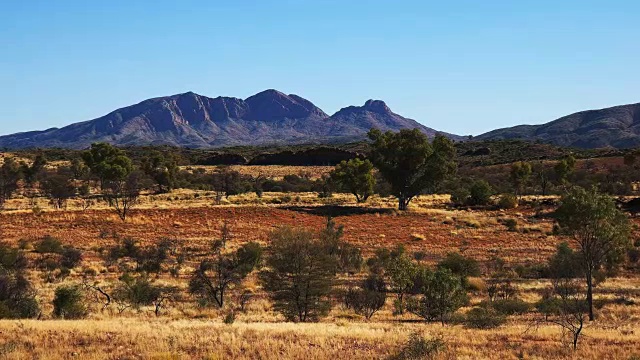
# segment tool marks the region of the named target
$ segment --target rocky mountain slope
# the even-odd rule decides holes
[[[242,145],[285,145],[290,144],[343,142],[363,139],[371,127],[395,131],[406,128],[417,128],[432,137],[437,131],[394,113],[381,100],[369,100],[362,107],[352,106],[345,108],[330,116],[309,101],[297,95],[287,95],[275,90],[266,90],[244,100],[231,97],[221,97],[211,98],[191,92],[146,100],[138,104],[119,109],[97,119],[73,124],[65,127],[0,136],[0,147],[9,148],[53,147],[72,148],[85,148],[94,142],[108,142],[119,146],[136,145],[169,145],[202,148]],[[464,139],[458,136],[446,134],[454,139]]]
[[[538,140],[560,146],[566,146],[582,148],[602,148],[606,147],[621,148],[640,147],[640,103],[619,106],[597,110],[592,110],[575,113],[541,125],[524,125],[494,130],[476,137],[474,139],[483,140],[520,139],[534,141]]]

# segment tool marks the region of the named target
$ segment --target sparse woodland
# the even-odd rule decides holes
[[[9,359],[54,358],[112,359],[341,358],[436,359],[509,358],[538,359],[593,358],[636,359],[640,357],[640,239],[638,230],[636,185],[640,178],[640,163],[634,152],[597,159],[561,151],[546,159],[527,157],[503,161],[503,153],[464,149],[441,136],[430,140],[417,130],[386,134],[372,129],[369,142],[358,155],[330,166],[200,165],[160,148],[125,150],[99,143],[82,152],[3,153],[0,170],[0,357]],[[510,142],[484,145],[510,148]]]

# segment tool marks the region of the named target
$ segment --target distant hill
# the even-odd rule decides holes
[[[296,95],[287,95],[275,90],[266,90],[244,100],[231,97],[221,97],[211,98],[191,92],[146,100],[138,104],[119,109],[97,119],[73,124],[65,127],[0,136],[0,147],[13,149],[34,148],[51,148],[55,147],[81,149],[95,142],[106,142],[121,146],[166,145],[199,148],[209,148],[229,146],[282,145],[313,143],[339,143],[364,139],[370,128],[375,127],[382,130],[418,129],[432,137],[438,132],[413,120],[394,114],[382,100],[369,100],[362,107],[352,106],[345,108],[330,116],[308,100]],[[465,139],[459,136],[444,134],[456,140]]]
[[[640,104],[631,104],[596,110],[585,111],[566,116],[542,125],[524,125],[494,130],[473,138],[477,140],[492,140],[519,139],[533,141],[537,140],[559,146],[583,148],[602,148],[606,147],[623,148],[640,147]]]

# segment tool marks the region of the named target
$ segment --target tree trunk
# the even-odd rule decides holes
[[[399,210],[403,211],[407,210],[408,206],[409,200],[403,196],[399,196],[401,197],[398,197],[398,201],[399,207],[398,205]]]
[[[592,272],[588,270],[587,277],[587,299],[589,314],[589,321],[593,321],[596,319],[595,318],[593,310],[593,279]]]

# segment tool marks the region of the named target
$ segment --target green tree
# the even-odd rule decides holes
[[[192,276],[189,285],[189,291],[200,298],[205,303],[214,303],[220,308],[224,307],[225,296],[229,290],[243,281],[258,265],[261,259],[262,253],[262,249],[259,244],[252,242],[243,245],[237,251],[229,253],[225,251],[227,243],[230,239],[230,232],[227,224],[225,223],[222,229],[221,239],[215,242],[213,246],[213,255],[202,261]]]
[[[326,247],[314,232],[305,229],[284,227],[272,232],[269,236],[271,244],[271,253],[266,260],[266,269],[260,273],[260,279],[263,287],[268,293],[274,303],[274,309],[282,314],[287,320],[304,322],[311,321],[316,321],[327,314],[331,307],[330,296],[335,279],[337,266],[335,257],[325,251]]]
[[[493,190],[487,181],[483,180],[474,181],[469,190],[469,194],[468,201],[469,205],[488,205],[491,201],[491,197],[493,194]]]
[[[5,202],[12,197],[15,192],[19,186],[18,182],[20,181],[22,175],[19,166],[13,158],[9,158],[5,157],[3,165],[0,168],[0,208],[4,207]]]
[[[74,157],[71,162],[71,166],[70,168],[73,175],[73,179],[79,180],[84,178],[89,173],[89,169],[81,158],[75,157]]]
[[[554,166],[555,177],[558,184],[564,186],[569,182],[569,179],[575,168],[576,163],[576,159],[572,155],[568,155]]]
[[[124,179],[109,180],[103,184],[104,190],[103,197],[107,202],[116,212],[122,221],[125,221],[131,210],[138,203],[141,191],[144,188],[142,175],[139,171],[129,173]]]
[[[174,188],[178,171],[179,169],[175,157],[170,155],[165,155],[159,151],[152,151],[143,159],[141,169],[152,179],[153,179],[158,186],[160,192],[166,192],[170,191]]]
[[[329,255],[335,258],[337,266],[337,271],[342,273],[359,271],[363,263],[363,259],[361,251],[359,248],[343,240],[344,229],[342,225],[337,225],[331,216],[328,216],[325,228],[320,233],[320,240],[323,244],[328,255]]]
[[[333,181],[341,188],[347,191],[355,196],[358,203],[365,202],[373,193],[375,182],[375,178],[372,173],[373,165],[369,160],[362,160],[358,158],[355,158],[348,161],[343,160],[330,174]]]
[[[106,182],[123,181],[133,172],[133,165],[131,159],[127,157],[123,151],[106,143],[94,143],[89,150],[85,151],[82,155],[83,162],[89,167],[91,173],[99,179],[102,187]]]
[[[397,133],[389,132],[383,133],[379,130],[373,129],[367,134],[372,141],[370,155],[371,161],[391,186],[391,194],[397,197],[400,210],[406,210],[411,200],[416,196],[426,191],[434,192],[444,179],[456,171],[455,150],[451,141],[443,136],[436,136],[431,144],[426,135],[417,129],[409,130],[404,129]]]
[[[75,196],[76,192],[76,186],[67,175],[58,173],[59,174],[52,174],[45,177],[41,184],[43,192],[49,199],[51,204],[57,209],[64,207],[69,199]]]
[[[37,180],[38,176],[44,169],[47,163],[46,157],[42,154],[38,154],[30,165],[24,162],[21,163],[20,168],[21,166],[21,171],[24,177],[25,182],[31,187]]]
[[[459,276],[463,284],[466,285],[468,277],[477,276],[481,275],[480,267],[478,263],[475,259],[468,257],[456,252],[450,252],[438,263],[437,267],[441,269],[447,269],[457,276]]]
[[[55,317],[66,319],[80,319],[86,317],[88,311],[83,292],[81,286],[61,286],[56,289],[53,301],[54,310],[53,313]]]
[[[374,274],[370,274],[362,283],[362,285],[358,288],[350,288],[345,296],[345,303],[348,308],[352,308],[356,313],[363,316],[368,320],[377,312],[383,308],[385,304],[387,296],[386,291],[386,285],[383,278]]]
[[[530,163],[520,161],[512,164],[510,172],[510,177],[514,190],[514,194],[517,196],[521,196],[528,181],[532,173],[532,167]]]
[[[601,194],[594,188],[587,190],[576,186],[562,198],[560,206],[556,212],[556,218],[562,232],[571,236],[572,240],[576,246],[581,262],[581,270],[586,278],[587,292],[587,299],[589,310],[589,320],[594,321],[593,300],[594,277],[599,274],[604,275],[606,270],[613,269],[623,261],[626,250],[631,246],[630,235],[630,225],[627,216],[617,208],[615,204],[609,196]]]
[[[413,299],[409,302],[407,307],[409,311],[429,321],[438,320],[444,325],[448,317],[454,312],[464,305],[468,300],[467,295],[460,277],[454,274],[448,269],[441,268],[433,272],[429,272],[422,289],[422,297],[418,300]]]
[[[0,273],[0,319],[9,319],[32,318],[37,317],[40,313],[40,309],[35,296],[35,292],[30,282],[21,272],[7,271],[3,269]]]

